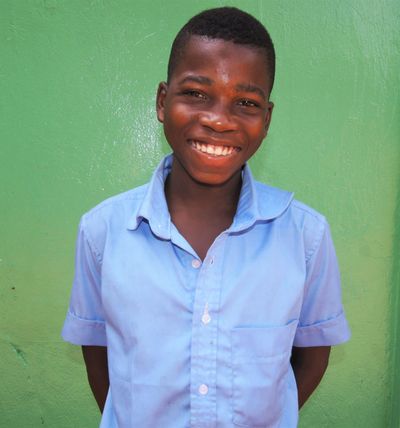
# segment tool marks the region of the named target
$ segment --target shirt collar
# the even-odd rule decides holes
[[[246,229],[251,226],[257,221],[263,221],[272,220],[278,217],[285,212],[293,198],[293,193],[284,191],[276,188],[259,183],[253,179],[249,166],[246,163],[242,173],[242,187],[239,199],[237,211],[235,215],[234,220],[229,230],[231,232],[238,232]],[[143,219],[148,222],[153,233],[161,239],[171,239],[171,220],[164,192],[164,183],[171,169],[173,159],[173,155],[167,155],[160,163],[156,169],[148,185],[142,202],[129,219],[128,226],[128,230],[135,230]]]
[[[238,232],[246,229],[258,221],[266,221],[275,219],[284,213],[289,206],[293,198],[293,193],[289,192],[260,183],[254,180],[249,166],[246,164],[243,170],[242,177],[242,187],[239,199],[237,211],[235,215],[234,220],[229,230],[231,232]]]
[[[128,225],[128,230],[135,230],[143,219],[147,220],[153,233],[161,239],[171,239],[171,220],[165,196],[164,185],[166,179],[171,169],[173,159],[172,155],[168,155],[160,162],[153,175],[147,187],[142,203],[138,205],[138,207],[129,220]]]

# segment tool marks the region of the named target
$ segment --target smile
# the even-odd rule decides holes
[[[209,144],[193,140],[189,140],[189,144],[198,151],[214,156],[218,157],[222,157],[229,156],[240,151],[240,148],[231,146],[226,146]]]

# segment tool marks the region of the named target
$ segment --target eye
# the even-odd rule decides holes
[[[206,96],[202,93],[196,90],[186,90],[182,92],[182,94],[187,96],[196,98],[201,99],[206,99]]]
[[[254,101],[247,99],[243,99],[238,102],[239,105],[245,107],[259,107],[259,104]]]

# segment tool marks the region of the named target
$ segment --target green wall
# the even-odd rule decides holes
[[[87,386],[80,350],[61,341],[60,332],[67,306],[73,272],[74,240],[80,215],[105,197],[145,182],[163,154],[169,151],[154,113],[156,83],[165,78],[168,49],[177,30],[195,11],[227,3],[222,1],[44,0],[0,0],[0,363],[0,427],[96,427],[100,418]],[[394,364],[400,365],[398,325],[398,288],[400,280],[400,229],[397,221],[400,217],[399,24],[400,6],[396,0],[262,0],[230,1],[259,17],[270,29],[278,54],[276,86],[272,97],[276,105],[269,137],[251,163],[257,178],[296,192],[297,198],[325,213],[331,224],[342,271],[344,303],[353,333],[352,341],[333,350],[330,367],[320,388],[301,412],[301,428],[399,427],[400,378]]]

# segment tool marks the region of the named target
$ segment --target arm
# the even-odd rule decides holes
[[[293,369],[297,384],[299,408],[304,404],[319,384],[325,372],[328,365],[330,350],[330,346],[317,346],[315,347],[293,347],[292,350],[291,364]]]
[[[107,347],[101,346],[82,346],[82,351],[86,367],[89,384],[101,412],[103,412],[109,386],[109,381],[107,359]]]

